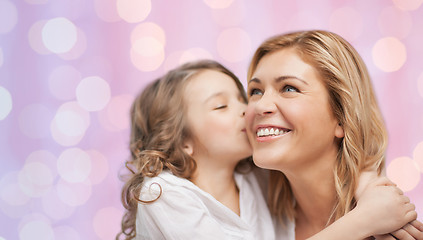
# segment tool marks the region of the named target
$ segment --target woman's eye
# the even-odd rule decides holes
[[[226,105],[221,105],[217,106],[215,109],[214,107],[215,110],[222,109],[226,108],[228,106]]]
[[[250,90],[250,95],[249,93],[250,96],[257,95],[263,95],[263,92],[261,90],[257,89],[254,89]]]
[[[298,92],[300,91],[296,88],[292,86],[288,85],[287,85],[283,87],[282,92]]]

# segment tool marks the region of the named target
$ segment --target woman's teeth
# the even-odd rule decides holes
[[[288,129],[276,128],[261,128],[259,129],[258,129],[256,134],[258,137],[271,136],[276,136],[284,134],[290,131]]]

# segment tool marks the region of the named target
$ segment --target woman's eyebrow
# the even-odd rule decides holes
[[[288,79],[296,79],[302,82],[307,85],[309,84],[304,80],[298,77],[291,75],[282,75],[284,76],[280,76],[275,79],[276,84],[277,83]],[[253,78],[247,83],[255,82],[260,84],[261,82],[261,80],[257,78]]]

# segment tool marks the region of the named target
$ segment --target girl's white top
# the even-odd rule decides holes
[[[140,196],[142,200],[151,200],[157,198],[161,186],[162,192],[160,197],[152,203],[148,204],[139,203],[136,221],[136,225],[137,239],[216,239],[220,240],[229,239],[238,239],[249,240],[247,239],[271,240],[275,239],[275,228],[261,189],[257,180],[256,175],[252,172],[245,174],[235,174],[235,180],[239,189],[240,201],[240,217],[217,200],[212,196],[195,185],[189,180],[177,177],[166,171],[153,178],[147,178],[144,183]],[[282,236],[283,234],[278,239],[289,239]],[[277,234],[281,234],[280,228]]]

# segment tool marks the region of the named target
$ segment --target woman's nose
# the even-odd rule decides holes
[[[255,108],[256,114],[263,115],[270,115],[274,113],[275,113],[276,109],[275,100],[276,96],[274,96],[274,94],[267,92],[265,92],[262,96],[255,104]]]

